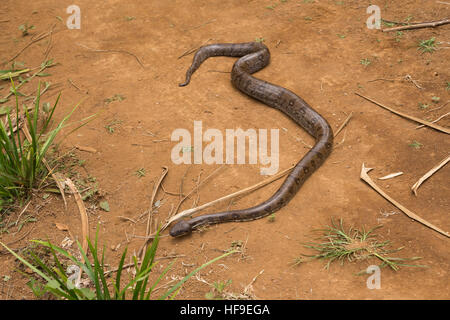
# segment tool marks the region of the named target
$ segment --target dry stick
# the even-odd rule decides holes
[[[169,219],[165,226],[169,225],[174,221],[184,217],[190,215],[223,201],[234,198],[240,195],[251,192],[264,186],[280,178],[290,172],[295,166],[295,165],[275,175],[270,178],[251,186],[233,193],[202,205],[197,207],[185,210],[177,214]]]
[[[18,129],[22,129],[22,128],[24,121],[25,116],[20,114],[18,120],[15,115],[12,115],[11,117],[11,121],[13,128],[12,130],[14,134]],[[10,133],[11,130],[9,126],[9,123],[6,118],[4,123],[5,127],[8,132],[7,131],[8,138],[11,134]],[[31,107],[31,105],[29,109],[33,108]]]
[[[400,116],[411,120],[425,125],[447,134],[450,134],[450,129],[440,126],[428,121],[420,119],[416,117],[411,116],[395,110],[389,107],[375,101],[356,92],[355,93],[355,94],[375,104]]]
[[[79,210],[81,218],[82,238],[82,248],[87,256],[88,244],[87,239],[89,236],[89,225],[87,213],[81,196],[76,187],[70,178],[66,178],[65,183],[69,188],[73,194]],[[79,283],[81,279],[82,271],[82,267],[78,270],[80,270],[77,281]],[[82,256],[82,262],[84,263],[86,262]]]
[[[399,176],[403,174],[403,172],[395,172],[397,173],[392,173],[382,177],[378,178],[378,180],[385,180],[393,178]]]
[[[204,43],[199,46],[192,48],[186,51],[181,55],[177,58],[180,59],[185,56],[186,56],[194,52],[198,49],[203,46],[211,40],[212,40],[211,38],[207,40]]]
[[[417,85],[417,81],[413,79],[412,78],[409,74],[405,75],[405,80],[412,82],[417,88],[422,89],[424,88],[422,87],[418,84]]]
[[[155,238],[156,238],[156,233],[154,233],[148,236],[144,236],[133,234],[130,235],[131,237],[140,239],[151,240]],[[160,235],[159,237],[160,239],[166,237],[170,236],[168,235]]]
[[[31,199],[30,202],[29,200],[26,206],[25,206],[19,214],[19,216],[18,216],[15,224],[13,224],[17,226],[18,222],[19,224],[20,217],[23,216],[21,215],[25,213],[25,210],[26,212],[31,203]]]
[[[212,19],[204,23],[197,26],[196,26],[186,29],[182,30],[186,32],[187,31],[194,30],[204,26],[205,25],[212,23],[216,21],[216,19]]]
[[[382,78],[378,78],[371,80],[366,81],[369,82],[367,83],[378,81],[392,81],[390,82],[399,81],[408,81],[413,83],[417,88],[422,89],[423,89],[417,82],[418,80],[415,80],[408,74],[402,78],[398,79],[399,78],[394,79]],[[435,81],[430,81],[420,80],[422,82],[428,82],[432,83]]]
[[[434,230],[450,238],[450,234],[435,226],[409,210],[389,196],[376,185],[367,174],[373,168],[366,168],[363,162],[360,177],[360,178],[368,184],[374,189],[382,196],[406,214],[410,218],[417,221]]]
[[[31,203],[31,200],[30,200],[23,209],[18,216],[17,221],[16,219],[15,225],[17,225],[20,219],[20,218],[22,215],[28,208]]]
[[[334,148],[338,148],[339,147],[344,143],[346,138],[347,128],[346,128],[344,132],[344,134],[343,139],[339,142],[334,144]]]
[[[179,200],[182,201],[180,200],[184,197],[183,192],[183,188],[184,180],[188,172],[191,167],[192,166],[188,166],[185,171],[182,177],[181,178],[179,189]]]
[[[383,29],[383,32],[398,31],[403,30],[414,29],[430,27],[435,27],[443,25],[448,24],[450,23],[450,19],[447,18],[442,20],[437,21],[418,23],[414,23],[414,24],[396,27],[389,28]]]
[[[244,292],[244,296],[249,296],[251,295],[252,287],[253,284],[256,280],[264,271],[264,269],[262,269],[252,280],[244,289],[243,294]]]
[[[79,209],[80,214],[81,218],[82,240],[82,246],[83,250],[87,253],[88,246],[87,239],[89,235],[89,225],[87,213],[82,199],[81,196],[76,187],[70,178],[66,178],[64,182],[69,188],[74,196],[76,202]]]
[[[51,175],[55,182],[59,190],[64,202],[65,209],[67,209],[67,202],[65,196],[64,187],[62,183],[60,182],[64,180],[65,179],[61,175],[57,173],[53,173],[53,171],[45,158],[43,156],[42,161]],[[32,138],[26,123],[24,120],[22,130],[27,139],[30,143],[32,142]]]
[[[11,58],[7,61],[2,64],[4,65],[12,61],[18,57],[21,54],[30,46],[35,43],[45,38],[51,34],[52,34],[54,26],[52,26],[51,31],[50,31],[46,33],[42,34],[35,39],[31,41],[22,49]]]
[[[353,113],[352,111],[341,125],[336,131],[334,134],[334,137],[336,137],[340,132],[347,124],[353,115]]]
[[[198,184],[185,196],[181,199],[180,200],[175,210],[174,209],[173,205],[167,217],[168,217],[169,220],[172,220],[172,216],[177,213],[182,203],[194,192],[201,187],[202,184],[204,183],[218,171],[225,166],[223,166],[223,165],[216,169],[210,174],[202,181]],[[170,223],[166,222],[161,228],[160,231],[162,231],[166,229]],[[147,236],[150,238],[154,238],[155,234],[154,234]]]
[[[183,194],[169,191],[165,189],[164,185],[161,182],[161,187],[164,193],[166,193],[170,195],[177,196],[184,196]]]
[[[198,206],[197,205],[199,201],[200,196],[199,192],[199,188],[197,188],[196,192],[197,196],[193,203],[192,207]],[[202,172],[201,171],[198,175],[196,183],[197,187],[199,185]]]
[[[175,204],[171,203],[171,208],[167,216],[167,219],[170,219],[174,214],[174,205]],[[164,225],[162,230],[164,230],[165,229],[167,225]]]
[[[51,28],[49,36],[50,36],[49,42],[46,50],[44,54],[44,61],[46,61],[50,52],[52,48],[51,49],[53,37],[53,30],[56,25],[55,23]]]
[[[138,222],[133,219],[125,216],[119,216],[117,217],[123,220],[130,221],[135,224],[136,223]]]
[[[104,50],[100,49],[94,49],[86,46],[82,44],[78,44],[79,46],[84,47],[84,48],[94,52],[98,52],[115,53],[122,53],[127,54],[133,56],[136,60],[141,66],[143,68],[145,68],[143,64],[139,58],[134,54],[128,51],[117,49],[119,50],[113,49]]]
[[[210,72],[225,73],[231,73],[231,71],[227,71],[215,70],[209,70],[206,72]]]
[[[154,200],[156,196],[157,192],[162,181],[164,179],[168,172],[168,167],[164,166],[163,167],[163,171],[158,181],[154,186],[151,198],[149,211],[147,221],[146,232],[146,236],[150,236],[150,228],[152,219],[153,207]],[[147,248],[147,244],[149,240],[150,239],[146,239],[143,244],[141,248],[138,252],[138,257],[142,252],[142,259],[144,259],[144,256]]]
[[[209,175],[200,183],[195,187],[185,196],[181,199],[180,200],[174,212],[177,213],[182,203],[194,192],[204,183],[219,170],[224,167],[223,165],[216,169]]]
[[[449,155],[437,165],[434,167],[423,176],[413,185],[411,189],[415,195],[416,197],[417,195],[417,190],[421,184],[437,171],[444,166],[450,161],[450,155]]]
[[[81,91],[81,89],[76,86],[71,79],[68,79],[68,82],[79,91]]]
[[[437,122],[443,118],[449,115],[450,115],[450,112],[448,112],[448,113],[441,116],[431,122],[431,123],[435,123]],[[424,127],[424,125],[420,125],[415,128],[416,129],[418,129]]]
[[[441,106],[437,107],[438,108],[431,109],[425,112],[426,113],[427,113],[439,110],[443,108],[448,104],[450,103],[450,100],[448,101]]]
[[[369,82],[367,83],[378,81],[403,81],[402,79],[393,79],[381,78],[377,78],[375,79],[366,81]]]

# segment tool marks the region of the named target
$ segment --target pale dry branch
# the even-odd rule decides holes
[[[295,166],[293,166],[275,175],[270,178],[256,184],[240,190],[231,194],[225,196],[207,203],[197,207],[185,210],[181,212],[170,218],[166,224],[166,226],[170,225],[173,222],[184,217],[189,216],[204,209],[226,200],[232,199],[238,196],[251,192],[260,188],[276,180],[289,173]]]
[[[216,169],[202,181],[193,188],[188,194],[181,198],[179,202],[176,207],[174,212],[177,213],[182,203],[193,193],[200,188],[202,184],[203,184],[207,181],[217,172],[222,168],[224,167],[223,165]],[[182,190],[180,190],[181,192],[182,194]]]
[[[450,238],[450,234],[435,226],[429,222],[425,220],[405,207],[389,196],[380,188],[372,181],[368,174],[368,172],[373,168],[366,168],[363,162],[360,177],[364,181],[382,196],[398,208],[403,212],[409,217],[414,220],[421,223],[426,226]]]
[[[449,115],[450,115],[450,112],[449,112],[445,114],[432,121],[431,123],[435,123],[439,121],[445,117]],[[418,129],[423,127],[426,125],[420,125],[415,128]]]
[[[81,218],[82,240],[82,247],[83,251],[87,254],[88,250],[88,244],[87,240],[89,236],[89,225],[87,213],[81,196],[76,187],[70,178],[66,178],[65,183],[69,188],[74,196],[74,198],[77,204]],[[78,282],[80,282],[82,273],[82,268],[78,275]],[[82,262],[85,263],[84,259],[82,256]]]
[[[447,102],[440,106],[426,111],[425,113],[429,113],[432,112],[439,110],[443,108],[448,104],[450,103],[450,100],[447,101]]]
[[[450,160],[450,155],[449,155],[437,165],[430,170],[424,175],[413,185],[411,189],[416,196],[417,196],[417,190],[422,183],[441,168],[447,164]]]
[[[168,167],[164,166],[163,171],[158,181],[154,186],[152,194],[150,203],[150,207],[148,211],[148,215],[146,229],[146,236],[150,236],[150,229],[152,218],[153,210],[153,206],[154,200],[161,184],[168,172]],[[147,244],[150,239],[146,239],[143,244],[139,251],[138,256],[142,254],[142,259],[143,259],[147,248]]]
[[[35,43],[40,41],[53,34],[53,30],[55,26],[56,25],[53,25],[48,32],[40,34],[35,38],[33,39],[27,44],[17,53],[4,63],[2,64],[4,65],[12,61],[22,54],[26,49]]]
[[[435,27],[443,25],[448,24],[450,23],[450,19],[447,18],[442,20],[429,22],[416,23],[408,25],[401,26],[383,29],[383,32],[387,32],[405,30],[415,29],[431,27]]]
[[[105,49],[107,50],[101,49],[94,49],[82,44],[77,44],[80,46],[86,49],[94,52],[107,53],[119,53],[126,54],[130,55],[135,58],[135,59],[139,64],[142,68],[146,68],[145,67],[137,55],[128,51],[119,49]]]
[[[336,131],[334,134],[334,137],[336,137],[340,132],[347,124],[352,117],[353,116],[353,112],[351,112],[344,121],[341,125]]]
[[[393,178],[403,174],[403,172],[395,172],[397,173],[392,173],[382,177],[378,178],[378,180],[385,180]]]
[[[178,57],[178,59],[182,59],[181,58],[190,54],[196,51],[201,47],[205,45],[210,41],[212,40],[211,38],[207,40],[199,46],[189,49],[183,53],[183,54]]]
[[[450,129],[440,126],[428,121],[420,119],[416,117],[408,115],[399,111],[397,111],[389,107],[377,102],[372,99],[355,92],[355,94],[391,112],[400,116],[408,119],[422,124],[447,134],[450,134]]]

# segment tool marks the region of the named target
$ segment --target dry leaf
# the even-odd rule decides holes
[[[403,172],[398,172],[396,173],[388,174],[388,175],[378,178],[380,180],[384,180],[388,179],[393,178],[395,177],[403,174]]]
[[[69,229],[67,225],[60,223],[56,222],[55,224],[58,230],[64,231],[68,231]]]
[[[78,150],[92,153],[96,153],[97,151],[97,150],[91,147],[81,146],[77,145],[75,146]]]

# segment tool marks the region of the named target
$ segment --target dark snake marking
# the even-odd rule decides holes
[[[306,180],[325,160],[331,152],[333,141],[333,133],[331,127],[323,117],[309,106],[304,100],[289,90],[256,78],[250,75],[260,70],[269,64],[270,52],[264,44],[257,42],[229,44],[214,44],[201,47],[196,53],[192,64],[186,74],[186,81],[179,86],[186,86],[190,81],[192,75],[207,58],[214,56],[223,56],[242,57],[233,64],[231,75],[231,81],[235,87],[250,96],[286,114],[316,139],[315,145],[297,164],[274,195],[262,203],[251,208],[208,214],[177,222],[170,230],[170,235],[175,237],[191,233],[193,229],[203,225],[237,221],[249,221],[264,217],[278,210],[287,204],[295,195]]]

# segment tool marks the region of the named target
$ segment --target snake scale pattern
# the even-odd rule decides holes
[[[186,86],[190,81],[192,75],[207,58],[215,56],[222,56],[241,57],[233,65],[231,76],[232,84],[238,89],[249,96],[260,101],[269,106],[279,110],[288,116],[316,139],[315,145],[307,153],[296,165],[275,194],[262,203],[251,208],[201,215],[188,220],[180,220],[170,229],[170,235],[176,237],[191,233],[193,229],[205,225],[236,221],[249,221],[264,217],[278,210],[287,204],[295,195],[302,185],[315,170],[319,168],[331,152],[333,143],[333,132],[327,121],[301,98],[287,89],[256,78],[251,75],[269,65],[270,53],[265,44],[258,42],[250,42],[246,43],[236,43],[214,44],[201,47],[195,54],[192,64],[186,74],[186,81],[179,86]]]

